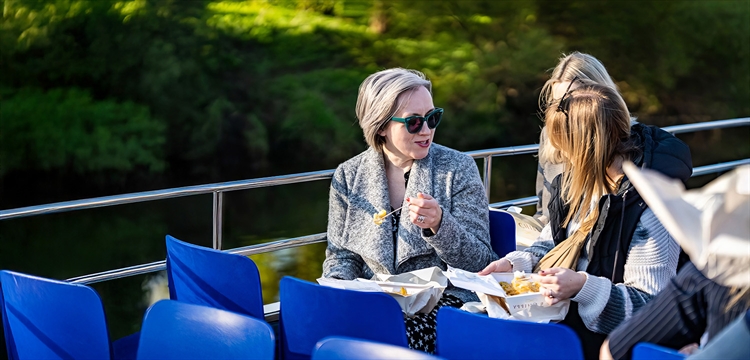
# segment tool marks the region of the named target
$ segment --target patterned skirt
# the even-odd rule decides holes
[[[436,318],[438,310],[444,306],[449,306],[459,308],[463,305],[463,301],[452,295],[446,295],[444,294],[435,307],[430,313],[418,313],[413,317],[405,319],[406,331],[410,348],[427,352],[433,355],[435,351],[436,333]]]

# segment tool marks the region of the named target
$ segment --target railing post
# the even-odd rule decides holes
[[[489,202],[490,196],[490,183],[492,164],[492,155],[488,155],[484,157],[484,170],[483,168],[484,175],[483,180],[487,198]]]
[[[222,245],[222,217],[223,197],[224,193],[221,191],[215,191],[213,194],[213,248],[221,251]]]

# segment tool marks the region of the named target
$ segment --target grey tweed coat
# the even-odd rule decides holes
[[[326,258],[323,265],[323,276],[343,279],[370,278],[376,273],[397,274],[428,267],[437,266],[445,270],[447,265],[469,271],[478,271],[497,258],[490,245],[488,211],[488,200],[474,160],[464,153],[433,143],[426,158],[414,161],[410,172],[405,197],[416,197],[418,192],[429,194],[435,198],[443,209],[443,217],[439,231],[431,236],[425,236],[419,227],[411,223],[408,211],[402,211],[400,221],[397,245],[395,251],[391,221],[386,221],[380,226],[373,223],[373,214],[382,209],[390,209],[383,154],[371,148],[338,166],[333,176],[330,192]],[[474,293],[450,287],[446,293],[455,295],[465,301],[476,301]]]

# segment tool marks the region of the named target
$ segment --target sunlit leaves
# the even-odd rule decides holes
[[[26,88],[3,98],[0,113],[3,123],[3,130],[0,134],[0,157],[2,164],[0,175],[15,170],[34,168],[62,171],[73,170],[80,173],[103,171],[125,173],[139,167],[148,171],[162,171],[165,165],[161,147],[164,142],[163,125],[151,117],[147,108],[130,102],[120,103],[113,101],[93,101],[86,91],[75,89],[55,89],[47,92]]]

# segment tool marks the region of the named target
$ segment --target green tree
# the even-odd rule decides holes
[[[116,176],[139,168],[149,172],[163,171],[165,165],[162,153],[164,138],[164,125],[150,116],[148,108],[128,102],[104,101],[93,101],[87,91],[76,89],[54,89],[47,92],[31,88],[24,88],[10,94],[6,93],[1,97],[0,117],[2,124],[0,131],[0,177],[12,171],[40,169],[46,171],[56,171],[89,174],[107,172],[114,180]]]

